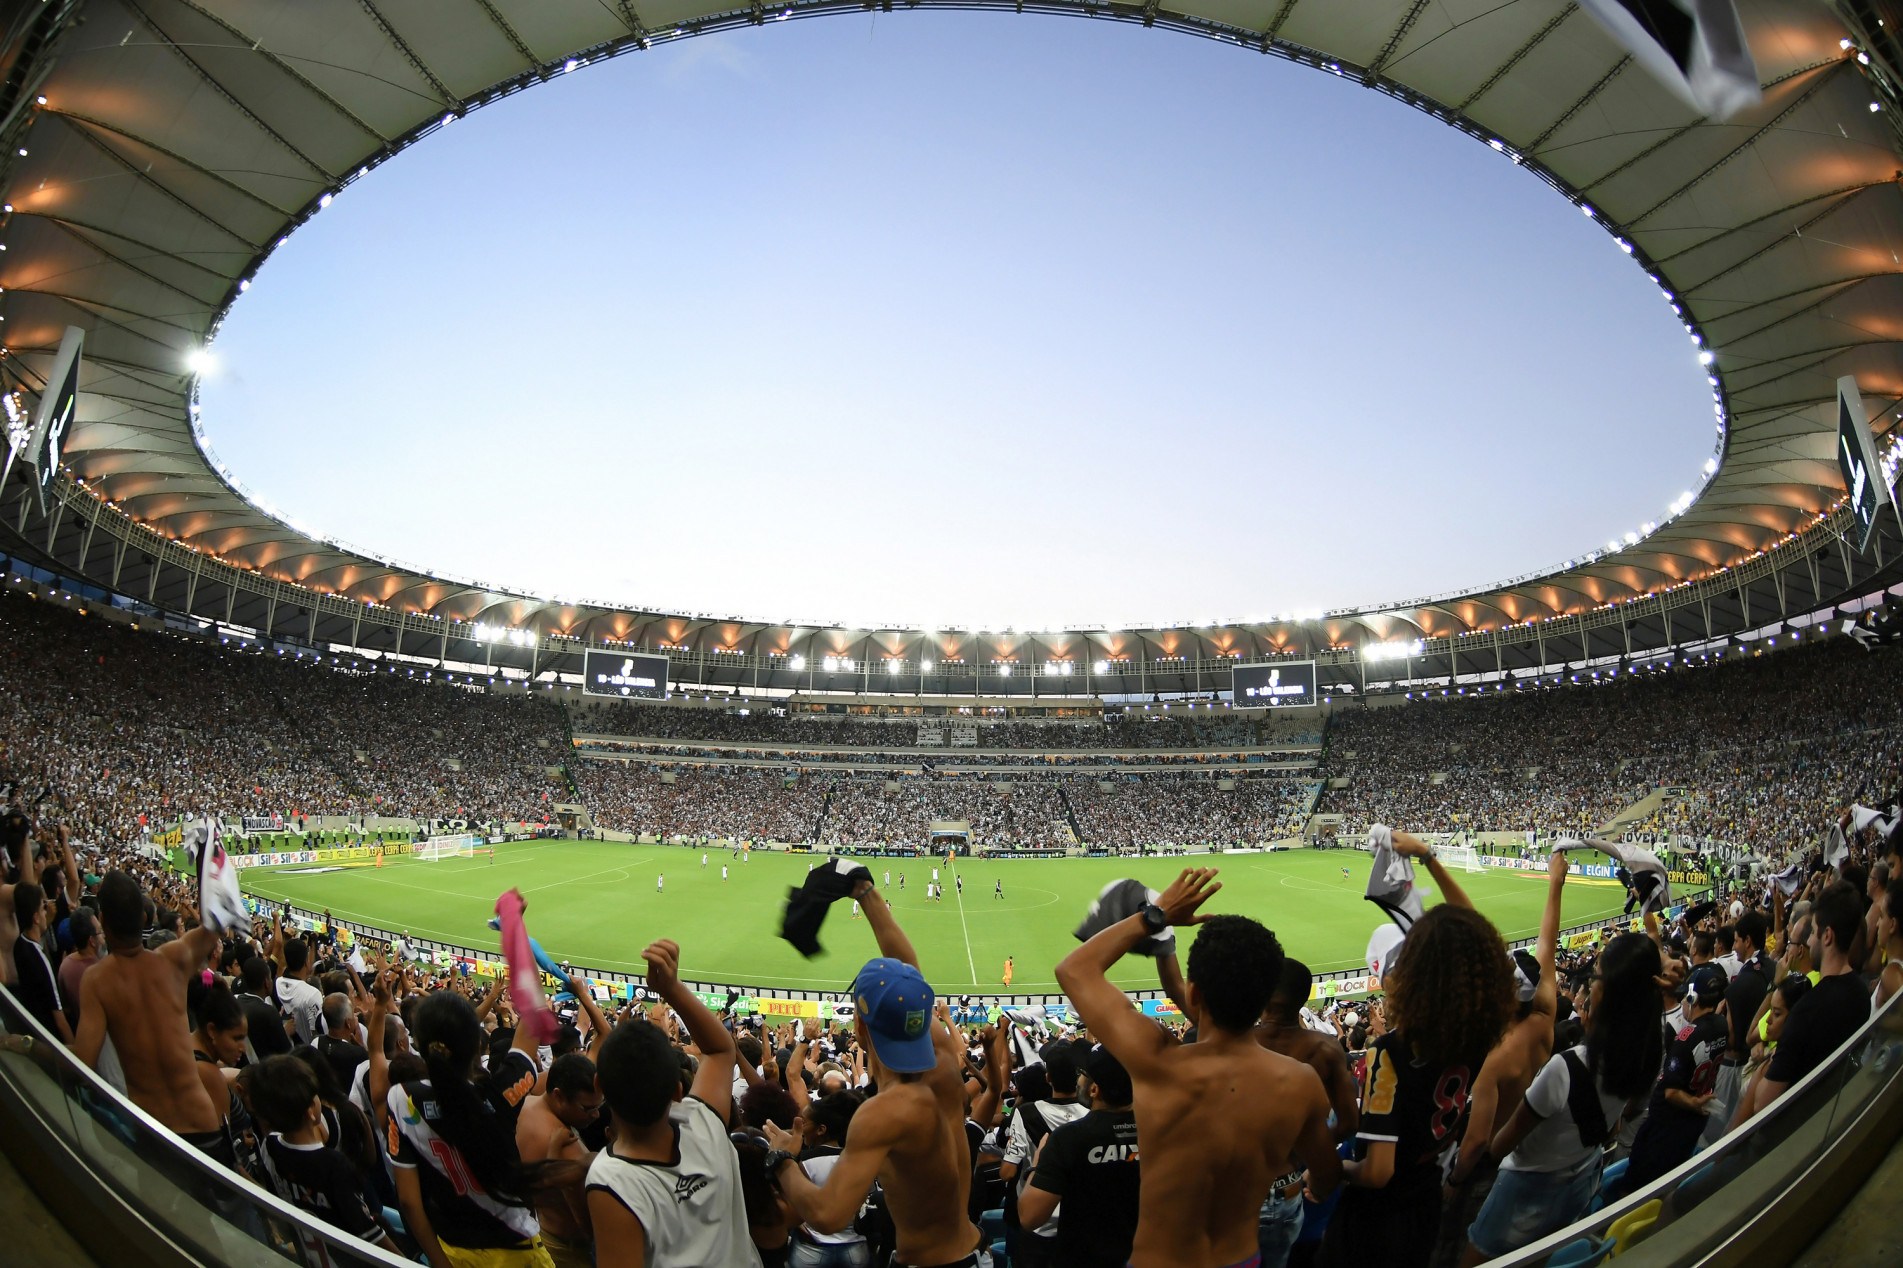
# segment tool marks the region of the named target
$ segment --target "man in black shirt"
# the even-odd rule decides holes
[[[16,973],[16,992],[25,1007],[43,1027],[67,1044],[73,1041],[73,1033],[65,1016],[58,990],[55,968],[47,956],[41,942],[46,928],[47,904],[42,886],[31,882],[21,882],[12,889],[13,911],[20,935],[11,949]]]
[[[253,1102],[259,1118],[270,1132],[260,1149],[268,1181],[281,1198],[347,1234],[377,1244],[394,1253],[399,1249],[364,1201],[362,1181],[349,1159],[326,1136],[323,1107],[315,1078],[308,1067],[288,1056],[265,1061],[253,1086]],[[328,1248],[318,1239],[301,1235],[307,1262],[329,1263]]]
[[[1812,962],[1821,966],[1822,977],[1796,1005],[1787,1020],[1776,1053],[1739,1106],[1731,1125],[1735,1127],[1770,1105],[1791,1086],[1820,1066],[1871,1017],[1871,999],[1867,986],[1852,970],[1849,955],[1863,924],[1863,900],[1855,887],[1841,880],[1830,883],[1816,901],[1811,920],[1810,951]]]
[[[1634,1140],[1622,1192],[1643,1186],[1689,1159],[1708,1124],[1707,1117],[1728,1037],[1726,1022],[1720,1011],[1728,984],[1723,967],[1705,963],[1693,971],[1684,1005],[1686,1022],[1668,1048],[1660,1079]]]
[[[1074,1268],[1120,1268],[1129,1261],[1137,1223],[1140,1172],[1132,1087],[1128,1073],[1102,1045],[1094,1045],[1083,1063],[1091,1109],[1084,1117],[1054,1129],[1046,1138],[1018,1205],[1021,1224],[1032,1229],[1051,1219],[1061,1199],[1065,1206],[1058,1228],[1055,1262]]]
[[[288,1055],[292,1047],[286,1031],[284,1018],[271,994],[268,962],[263,957],[254,955],[243,963],[241,971],[242,990],[234,996],[245,1014],[247,1022],[247,1061],[254,1062],[276,1055]]]
[[[1771,983],[1771,972],[1761,953],[1768,925],[1761,912],[1749,911],[1740,916],[1733,930],[1733,951],[1741,966],[1732,976],[1725,993],[1725,1014],[1728,1025],[1728,1048],[1718,1073],[1704,1137],[1708,1144],[1716,1142],[1727,1131],[1740,1099],[1740,1070],[1749,1054],[1753,1038],[1749,1032]]]

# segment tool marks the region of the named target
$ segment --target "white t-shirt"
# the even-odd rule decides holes
[[[587,1190],[608,1192],[642,1224],[646,1243],[645,1265],[694,1265],[698,1268],[758,1268],[760,1260],[749,1235],[737,1157],[724,1123],[703,1103],[691,1097],[670,1107],[669,1118],[677,1132],[677,1160],[674,1164],[628,1161],[606,1151],[597,1155],[587,1174]]]
[[[1572,1075],[1563,1053],[1555,1053],[1525,1093],[1526,1104],[1541,1120],[1500,1167],[1504,1170],[1539,1172],[1569,1171],[1600,1155],[1600,1145],[1582,1143],[1579,1129],[1569,1109]],[[1608,1129],[1617,1122],[1627,1100],[1598,1088],[1598,1096]],[[1570,1050],[1583,1062],[1588,1058],[1583,1044]]]
[[[807,1177],[817,1186],[823,1187],[838,1160],[838,1153],[816,1155],[805,1160],[800,1164]],[[823,1245],[849,1245],[863,1243],[866,1239],[851,1226],[836,1233],[823,1233],[803,1224],[805,1237]]]
[[[1735,953],[1729,952],[1724,955],[1716,957],[1712,961],[1726,970],[1728,980],[1735,979],[1741,970],[1743,964]]]
[[[1035,1151],[1021,1111],[1012,1116],[1007,1135],[1003,1161],[1015,1164],[1019,1169],[1017,1183],[1020,1194],[1025,1184],[1025,1172]],[[1075,1101],[1066,1102],[1038,1101],[1035,1107],[1051,1133],[1063,1125],[1081,1118],[1088,1112],[1088,1105]],[[1061,1202],[1048,1221],[1033,1231],[1038,1236],[1052,1238],[1056,1237],[1061,1206]]]
[[[320,1031],[320,1022],[324,997],[322,992],[308,982],[286,976],[279,976],[276,982],[276,994],[291,1016],[296,1029],[298,1040],[301,1044],[312,1044]]]

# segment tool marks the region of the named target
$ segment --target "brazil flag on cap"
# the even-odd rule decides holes
[[[937,1060],[931,1034],[931,1017],[936,995],[915,967],[895,959],[882,957],[869,961],[856,977],[852,990],[859,1018],[865,1023],[877,1061],[895,1073],[921,1073],[934,1068]]]

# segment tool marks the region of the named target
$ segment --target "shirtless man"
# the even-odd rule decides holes
[[[592,1163],[593,1155],[582,1143],[577,1131],[597,1118],[604,1098],[596,1085],[595,1063],[582,1053],[569,1053],[555,1060],[546,1073],[546,1091],[525,1100],[516,1124],[517,1149],[524,1165],[547,1161],[576,1163],[583,1170]],[[585,1190],[578,1183],[538,1197],[536,1211],[544,1242],[558,1268],[590,1268],[593,1260]]]
[[[1057,980],[1091,1034],[1122,1062],[1133,1080],[1136,1122],[1144,1160],[1139,1219],[1131,1260],[1135,1268],[1204,1267],[1250,1263],[1258,1256],[1258,1214],[1277,1178],[1307,1167],[1309,1192],[1323,1199],[1340,1183],[1340,1165],[1327,1125],[1329,1098],[1315,1070],[1263,1047],[1253,1033],[1281,971],[1283,955],[1272,933],[1244,916],[1200,916],[1197,911],[1219,888],[1215,869],[1186,869],[1156,903],[1099,933],[1057,965]],[[1123,956],[1172,926],[1204,925],[1188,956],[1186,990],[1198,1042],[1180,1046],[1135,1010],[1106,974]]]
[[[155,1119],[216,1160],[235,1170],[236,1162],[220,1108],[215,1106],[198,1072],[186,1010],[187,978],[202,971],[218,944],[218,936],[202,925],[150,952],[140,943],[145,899],[135,879],[117,870],[105,877],[99,889],[100,922],[108,953],[82,977],[80,1026],[74,1044],[75,1054],[87,1065],[97,1070],[105,1040],[110,1037],[125,1077],[127,1096]]]
[[[918,970],[915,950],[874,885],[864,880],[855,889],[884,957],[869,961],[854,980],[855,1030],[860,1047],[871,1052],[871,1071],[880,1091],[854,1114],[841,1153],[822,1186],[813,1184],[796,1162],[800,1137],[768,1123],[768,1172],[799,1219],[819,1233],[836,1232],[849,1227],[876,1180],[882,1183],[896,1231],[895,1264],[975,1268],[982,1235],[966,1214],[972,1169],[965,1129],[966,1091],[960,1075],[965,1054],[947,1024],[934,1021],[936,997]]]

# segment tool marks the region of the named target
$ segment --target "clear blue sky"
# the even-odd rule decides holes
[[[1691,346],[1657,291],[1601,230],[1548,188],[1480,144],[1356,84],[1227,46],[1122,24],[999,14],[900,13],[800,21],[685,41],[587,68],[459,121],[349,189],[276,255],[226,323],[204,394],[206,432],[229,467],[279,508],[326,532],[411,562],[534,591],[778,620],[1037,626],[1239,619],[1475,586],[1567,558],[1661,515],[1710,454],[1710,398]]]

